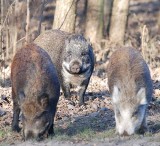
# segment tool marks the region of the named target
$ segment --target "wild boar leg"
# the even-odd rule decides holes
[[[143,134],[148,131],[148,128],[146,122],[146,113],[145,113],[142,123],[141,128],[140,126],[139,133],[142,134]]]
[[[54,134],[54,129],[53,128],[54,124],[52,124],[49,129],[48,131],[48,135],[53,136]]]
[[[71,97],[70,88],[70,84],[68,83],[64,83],[63,85],[62,83],[62,88],[64,95],[65,98],[70,98]]]
[[[53,111],[53,116],[51,117],[52,121],[52,125],[50,127],[48,131],[48,135],[50,136],[54,136],[54,119],[56,111],[56,106],[58,105],[54,104],[58,102],[54,101],[53,100],[54,105],[53,108],[54,106]]]
[[[12,126],[12,130],[15,131],[19,132],[20,130],[19,124],[19,120],[20,108],[15,94],[12,88],[12,98],[14,99],[13,102],[13,115]]]
[[[84,103],[84,95],[88,86],[90,78],[84,82],[80,87],[78,95],[79,97],[79,105],[83,105]]]

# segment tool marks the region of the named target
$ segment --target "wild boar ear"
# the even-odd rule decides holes
[[[89,37],[88,39],[87,37],[87,42],[91,47],[92,45],[92,44]]]
[[[68,45],[70,43],[70,39],[68,37],[65,41],[65,45]]]
[[[45,108],[48,106],[49,102],[49,98],[48,94],[44,93],[43,93],[40,98],[40,102],[39,102],[42,107]]]
[[[112,95],[112,99],[113,103],[117,103],[119,100],[119,94],[120,92],[117,86],[114,86],[113,89]]]
[[[145,89],[146,88],[140,88],[140,89],[137,94],[137,97],[141,105],[147,104],[146,94]]]
[[[68,47],[70,42],[69,38],[65,40],[65,47],[66,51],[68,51]]]

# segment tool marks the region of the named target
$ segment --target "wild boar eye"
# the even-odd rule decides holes
[[[83,52],[82,51],[81,56],[86,56],[87,54],[87,52]]]
[[[119,116],[121,115],[119,109],[116,109],[116,113],[118,117]]]
[[[22,114],[22,119],[23,121],[27,121],[26,117]]]
[[[138,109],[134,111],[132,115],[132,117],[136,117],[138,114]]]
[[[72,55],[73,54],[69,51],[68,53],[67,51],[67,57],[71,57]]]

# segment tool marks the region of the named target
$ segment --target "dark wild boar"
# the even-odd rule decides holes
[[[38,37],[34,42],[39,46],[45,49],[51,57],[51,58],[55,65],[58,73],[62,89],[64,93],[65,98],[69,98],[71,96],[70,91],[71,85],[78,87],[79,91],[78,95],[79,97],[79,103],[81,106],[84,102],[84,95],[86,90],[92,73],[94,68],[94,56],[93,51],[91,46],[82,35],[72,34],[58,30],[49,30],[39,36]]]
[[[25,140],[32,138],[36,138],[38,140],[42,139],[46,135],[50,135],[54,134],[53,126],[57,103],[59,99],[60,91],[60,86],[56,70],[48,54],[42,49],[34,44],[31,44],[24,47],[17,52],[13,59],[11,70],[12,91],[13,105],[13,116],[12,127],[13,131],[20,131],[19,124],[19,115],[21,110],[22,116],[23,132]]]
[[[121,48],[114,52],[111,57],[107,68],[108,78],[109,89],[111,94],[114,108],[116,124],[116,131],[121,135],[131,135],[137,132],[139,132],[143,133],[147,130],[146,117],[146,112],[148,103],[151,101],[152,97],[152,83],[149,69],[146,63],[141,55],[136,49],[132,48]]]

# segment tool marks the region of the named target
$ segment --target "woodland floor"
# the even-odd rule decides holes
[[[108,90],[106,74],[106,68],[108,60],[103,59],[103,52],[99,51],[95,51],[96,58],[98,58],[95,66],[95,70],[93,74],[85,96],[85,101],[86,105],[79,107],[77,103],[78,101],[75,90],[72,91],[72,96],[70,101],[63,98],[63,95],[61,95],[58,105],[57,112],[55,118],[55,135],[52,139],[49,138],[41,142],[32,141],[24,142],[22,139],[22,133],[15,133],[11,131],[12,111],[11,88],[9,79],[10,73],[10,67],[7,67],[5,70],[7,81],[6,79],[5,87],[0,87],[0,146],[10,145],[29,146],[48,146],[52,145],[59,146],[68,146],[72,145],[83,146],[123,146],[160,146],[160,68],[151,69],[151,73],[153,81],[154,87],[154,101],[150,103],[148,109],[148,113],[147,122],[149,127],[149,131],[144,135],[135,135],[127,137],[120,137],[115,134],[115,125],[114,114],[112,108],[111,99]],[[131,0],[131,6],[130,11],[136,13],[137,17],[139,18],[143,17],[148,22],[150,27],[154,26],[155,19],[153,10],[153,16],[142,12],[147,9],[147,5],[150,11],[153,6],[159,4],[158,1],[145,0],[137,1]],[[130,15],[129,23],[135,24],[134,23]],[[153,27],[152,32],[153,34],[156,33]],[[147,20],[150,20],[150,24]],[[158,42],[160,45],[160,40]],[[132,34],[132,32],[129,33]]]
[[[55,119],[55,137],[47,139],[39,143],[33,141],[27,142],[23,142],[22,137],[22,133],[17,134],[11,131],[12,111],[11,91],[11,87],[0,88],[2,95],[0,102],[1,108],[4,112],[1,111],[1,114],[5,114],[0,116],[0,145],[35,145],[39,146],[43,145],[46,146],[54,144],[55,145],[94,145],[107,145],[111,146],[113,145],[124,146],[133,145],[140,146],[144,145],[148,146],[153,145],[157,146],[160,145],[160,89],[160,81],[159,83],[160,76],[158,77],[153,81],[155,90],[154,97],[155,100],[149,105],[148,112],[148,117],[147,119],[149,127],[149,131],[144,135],[135,135],[128,137],[120,137],[115,134],[115,124],[114,115],[111,102],[108,91],[106,74],[104,72],[103,77],[98,77],[95,70],[91,79],[88,89],[86,93],[85,100],[86,105],[79,107],[77,103],[78,101],[77,97],[74,91],[72,94],[72,98],[70,101],[63,98],[63,95],[61,95],[58,105],[57,113]]]

